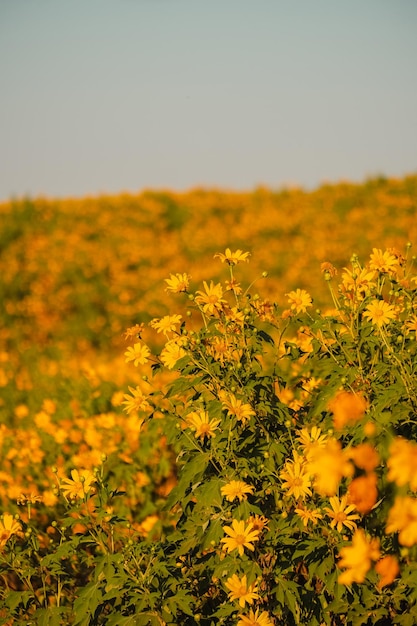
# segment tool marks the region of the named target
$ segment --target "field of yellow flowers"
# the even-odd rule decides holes
[[[416,371],[417,289],[414,248],[417,244],[417,175],[399,179],[373,179],[360,184],[325,185],[315,191],[258,189],[245,193],[198,189],[183,193],[147,191],[140,194],[63,200],[43,199],[13,201],[0,205],[0,452],[0,621],[5,624],[66,624],[280,626],[285,624],[411,626],[417,623],[417,506],[415,498],[417,399]]]

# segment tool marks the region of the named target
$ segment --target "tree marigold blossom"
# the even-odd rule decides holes
[[[374,278],[376,273],[365,268],[358,270],[353,270],[351,271],[344,267],[344,271],[342,275],[342,284],[346,292],[352,292],[356,298],[356,300],[360,299],[362,301],[365,296],[370,292],[371,288],[375,286]]]
[[[308,307],[312,306],[312,299],[309,293],[303,289],[298,288],[284,295],[288,296],[288,302],[290,305],[291,310],[296,312],[297,314],[306,312],[307,308]]]
[[[405,328],[406,332],[413,332],[415,333],[415,337],[417,340],[417,315],[413,315],[410,319],[405,322]]]
[[[133,411],[147,411],[151,408],[146,396],[139,386],[133,388],[129,386],[128,388],[131,395],[127,394],[123,396],[125,399],[122,404],[126,405],[124,409],[127,413],[131,413]]]
[[[387,462],[388,471],[387,476],[388,480],[397,484],[400,488],[408,483],[412,491],[417,491],[417,444],[402,437],[396,437],[391,444],[389,448],[389,456]]]
[[[366,471],[370,472],[376,468],[379,465],[380,461],[379,453],[374,446],[366,442],[350,448],[346,450],[346,454],[351,458],[357,467]]]
[[[173,369],[178,361],[185,356],[187,353],[183,347],[184,343],[184,340],[181,336],[180,338],[171,340],[166,343],[163,349],[160,354],[160,359],[166,368]]]
[[[225,583],[226,588],[229,589],[229,600],[233,601],[238,599],[240,607],[245,608],[245,603],[252,604],[254,600],[259,598],[258,590],[258,586],[256,582],[254,582],[248,585],[247,580],[247,576],[245,575],[240,578],[237,574],[230,576]]]
[[[260,612],[260,608],[255,611],[251,610],[247,616],[239,614],[239,620],[236,626],[274,626],[274,622],[270,620],[269,614],[265,611]]]
[[[371,323],[379,328],[388,323],[392,320],[396,318],[396,314],[394,306],[389,304],[383,300],[374,299],[366,308],[363,314],[364,317],[368,319]]]
[[[341,548],[339,555],[341,558],[338,563],[338,567],[347,569],[339,575],[338,580],[339,584],[350,585],[355,582],[360,583],[364,582],[366,575],[370,569],[373,561],[377,561],[380,557],[379,540],[375,538],[368,538],[363,529],[357,529],[354,534],[350,545]]]
[[[417,499],[407,496],[397,496],[392,507],[389,512],[386,527],[386,533],[398,532],[398,540],[401,545],[409,547],[417,544]]]
[[[380,589],[391,584],[399,574],[400,572],[398,561],[395,556],[391,555],[386,555],[376,563],[374,568],[376,572],[380,577],[377,587]]]
[[[310,521],[313,525],[316,525],[319,519],[323,517],[319,509],[308,509],[303,506],[295,509],[295,511],[301,519],[303,523],[304,527],[307,527]]]
[[[306,469],[305,464],[299,460],[294,461],[287,461],[284,468],[279,475],[280,479],[283,481],[282,488],[286,491],[288,496],[294,496],[297,500],[300,498],[304,499],[307,495],[311,496],[312,494],[310,487],[310,476]]]
[[[353,466],[347,459],[340,442],[334,438],[330,438],[323,447],[317,448],[313,453],[307,464],[308,473],[314,477],[313,488],[321,495],[331,496],[336,494],[342,477],[351,476],[354,470]]]
[[[83,498],[93,490],[93,485],[96,481],[96,477],[90,470],[84,469],[80,470],[74,469],[71,472],[71,478],[63,478],[60,484],[60,488],[65,497],[71,500],[79,498]]]
[[[308,460],[314,455],[314,451],[326,445],[326,442],[328,438],[327,434],[323,434],[320,428],[316,426],[313,426],[310,431],[306,428],[301,429],[298,434],[297,439],[300,443],[302,447],[304,456]]]
[[[235,265],[243,261],[248,261],[248,257],[250,256],[250,252],[244,252],[239,249],[234,252],[232,252],[230,248],[226,248],[225,253],[216,253],[213,258],[219,258],[222,263],[226,262],[230,265]]]
[[[232,417],[236,417],[236,419],[244,424],[253,416],[257,415],[249,403],[245,403],[241,400],[237,398],[232,394],[224,394],[222,398],[222,407],[226,410],[228,415]]]
[[[161,318],[155,318],[149,322],[149,325],[157,331],[157,333],[164,333],[166,337],[169,332],[176,332],[178,326],[181,322],[182,316],[177,314],[171,316],[167,315]]]
[[[126,358],[125,361],[127,363],[132,361],[136,367],[139,364],[143,365],[143,364],[147,363],[150,352],[149,348],[145,345],[138,342],[133,345],[135,346],[130,346],[124,354]]]
[[[347,497],[346,495],[339,498],[336,496],[331,496],[329,500],[331,508],[327,507],[324,509],[329,517],[331,518],[330,527],[332,528],[336,528],[339,533],[344,530],[344,526],[349,529],[352,530],[356,529],[356,524],[354,520],[358,520],[360,517],[357,513],[352,513],[355,509],[355,504],[347,504]]]
[[[0,549],[4,547],[8,540],[12,535],[18,534],[21,530],[21,525],[14,517],[14,516],[8,513],[4,513],[0,519]]]
[[[368,406],[366,399],[361,394],[343,390],[337,391],[337,393],[328,404],[328,408],[333,414],[333,422],[335,429],[339,430],[343,429],[346,425],[354,424],[362,419]]]
[[[167,284],[166,291],[168,292],[175,293],[188,292],[189,286],[190,276],[186,273],[181,274],[177,273],[175,274],[170,274],[170,277],[164,280]]]
[[[210,419],[208,411],[204,410],[200,410],[191,412],[187,415],[186,420],[188,424],[195,432],[195,436],[202,439],[216,436],[215,435],[215,431],[217,430],[221,420],[217,419]]]
[[[247,494],[252,494],[254,490],[253,486],[249,485],[243,481],[237,480],[232,480],[221,488],[221,494],[225,497],[227,501],[232,502],[237,498],[240,502],[247,499]]]
[[[372,254],[370,256],[369,267],[374,270],[383,273],[395,274],[399,268],[399,262],[397,257],[388,250],[383,252],[381,249],[373,248]]]
[[[250,522],[246,525],[244,521],[239,521],[233,518],[232,522],[232,526],[224,526],[223,529],[228,536],[221,539],[221,542],[224,543],[225,547],[228,552],[231,552],[236,549],[241,557],[244,553],[244,547],[251,551],[254,551],[254,547],[253,543],[259,539],[259,530],[255,530],[252,523]]]
[[[211,280],[209,286],[206,281],[203,280],[204,292],[200,290],[196,292],[195,302],[199,305],[201,305],[204,313],[213,314],[220,312],[227,303],[225,299],[223,299],[223,289],[220,283],[216,284]]]
[[[377,477],[374,472],[371,472],[353,479],[348,488],[348,501],[352,503],[361,514],[366,514],[370,512],[376,503],[378,498]]]

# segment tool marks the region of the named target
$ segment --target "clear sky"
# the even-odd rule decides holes
[[[376,175],[398,176],[417,172],[417,0],[0,0],[0,200],[23,195],[73,196],[166,188],[183,190],[196,186],[249,190],[260,184],[276,188],[291,184],[313,189],[323,181],[360,180]]]

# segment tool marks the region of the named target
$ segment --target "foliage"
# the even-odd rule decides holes
[[[404,254],[394,249],[374,249],[364,266],[355,254],[341,273],[329,262],[322,263],[322,279],[329,291],[331,307],[314,310],[312,296],[303,288],[289,290],[279,303],[259,295],[252,285],[245,287],[236,268],[249,260],[249,253],[238,250],[215,254],[217,263],[229,273],[221,283],[207,275],[198,289],[191,289],[188,274],[171,274],[165,283],[167,292],[182,300],[177,312],[151,319],[148,325],[137,324],[127,329],[126,361],[135,363],[140,375],[123,398],[131,430],[91,464],[76,463],[70,474],[67,461],[52,468],[54,520],[36,493],[20,496],[21,515],[4,514],[0,533],[3,598],[1,608],[6,623],[136,624],[257,626],[309,624],[318,626],[412,624],[416,622],[417,468],[416,420],[417,414],[417,281],[408,244]],[[148,448],[148,472],[157,472],[138,508],[133,479],[140,463],[139,432]],[[40,422],[53,439],[53,407],[46,404]],[[120,429],[117,413],[108,432]],[[89,438],[100,435],[99,418]],[[266,272],[258,278],[267,284]]]

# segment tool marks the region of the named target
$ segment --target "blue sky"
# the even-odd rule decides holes
[[[22,195],[75,196],[166,188],[183,190],[198,186],[248,190],[262,184],[276,189],[290,184],[312,189],[324,181],[361,180],[374,175],[400,176],[417,171],[417,1],[411,0],[0,0],[0,200]]]

